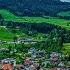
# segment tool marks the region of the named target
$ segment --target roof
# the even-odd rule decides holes
[[[11,64],[3,64],[2,69],[5,70],[13,70],[13,68]]]
[[[3,63],[7,63],[17,61],[13,58],[7,58],[0,61]]]

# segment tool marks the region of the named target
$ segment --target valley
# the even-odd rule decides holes
[[[10,68],[9,66],[7,70],[26,70],[58,70],[56,69],[63,70],[70,70],[70,3],[68,2],[62,2],[59,0],[9,0],[0,0],[0,69],[3,69],[5,64],[6,65],[13,66]]]

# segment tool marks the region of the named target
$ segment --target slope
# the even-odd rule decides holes
[[[33,23],[47,23],[57,25],[70,30],[70,26],[67,25],[70,24],[70,21],[58,18],[59,17],[51,17],[47,16],[43,17],[28,17],[24,16],[26,17],[22,16],[24,17],[17,16],[13,14],[7,10],[3,9],[2,10],[1,8],[0,13],[6,22],[7,21],[19,22],[24,23],[22,22]]]

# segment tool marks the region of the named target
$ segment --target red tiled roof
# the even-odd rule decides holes
[[[3,64],[2,69],[5,70],[13,70],[13,68],[11,64]]]

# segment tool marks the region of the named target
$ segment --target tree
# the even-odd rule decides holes
[[[12,49],[12,46],[9,45],[8,50],[9,48],[9,54]]]

